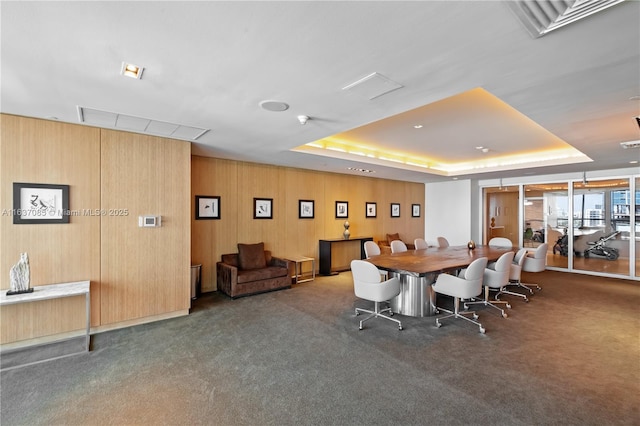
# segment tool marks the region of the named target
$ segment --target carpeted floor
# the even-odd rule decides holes
[[[495,310],[479,309],[480,319],[488,332],[483,336],[474,325],[458,320],[446,320],[441,328],[434,327],[434,318],[415,318],[400,316],[405,330],[399,331],[394,323],[379,319],[369,320],[360,332],[353,308],[370,304],[354,297],[350,272],[322,278],[286,290],[234,300],[213,292],[197,299],[189,316],[93,335],[92,352],[5,371],[1,375],[1,403],[0,420],[2,425],[382,425],[472,424],[477,425],[640,425],[640,283],[549,271],[539,274],[523,274],[524,282],[539,282],[544,289],[532,296],[530,304],[510,297],[513,308],[505,320]]]

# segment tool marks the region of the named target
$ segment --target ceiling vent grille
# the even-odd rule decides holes
[[[554,30],[620,3],[625,0],[540,0],[512,1],[506,0],[507,4],[523,23],[527,29],[534,38],[540,37]]]
[[[355,93],[366,98],[367,99],[372,100],[386,94],[403,87],[402,85],[388,78],[381,74],[374,72],[342,88],[342,90]]]
[[[147,134],[176,139],[195,141],[210,130],[206,129],[150,119],[129,115],[110,112],[81,106],[77,106],[78,116],[79,121],[85,124],[99,127]]]
[[[639,148],[640,148],[640,140],[636,141],[622,142],[620,144],[622,148],[626,149]]]

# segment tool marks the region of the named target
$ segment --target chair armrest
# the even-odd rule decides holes
[[[226,263],[220,262],[216,262],[217,278],[217,288],[222,291],[226,294],[233,294],[232,290],[237,283],[237,279],[238,267]]]
[[[287,259],[280,258],[278,257],[272,257],[271,264],[271,266],[276,266],[285,268],[289,269],[290,263]]]

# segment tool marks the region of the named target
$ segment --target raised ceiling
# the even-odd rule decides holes
[[[126,117],[130,126],[157,123],[152,129],[196,129],[172,136],[193,141],[193,154],[343,173],[358,173],[357,168],[375,171],[368,176],[420,182],[432,182],[460,178],[488,178],[637,167],[629,162],[640,157],[639,149],[621,149],[620,142],[640,139],[640,130],[634,118],[640,115],[640,2],[628,0],[535,39],[507,2],[448,1],[406,2],[142,2],[1,2],[1,112],[78,123],[78,108]],[[131,79],[120,74],[123,61],[145,67],[141,79]],[[259,107],[265,100],[285,102],[290,107],[278,113]],[[345,144],[327,153],[322,144]],[[304,126],[299,123],[298,114],[311,117]],[[544,150],[546,157],[528,163]],[[358,147],[355,155],[343,146]]]

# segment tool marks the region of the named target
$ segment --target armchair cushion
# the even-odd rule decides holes
[[[249,270],[265,268],[267,264],[263,242],[255,244],[243,244],[239,243],[237,244],[238,250],[238,267],[243,270]]]
[[[390,245],[392,241],[396,240],[400,240],[399,233],[395,233],[393,234],[386,234],[387,240],[387,244]]]

